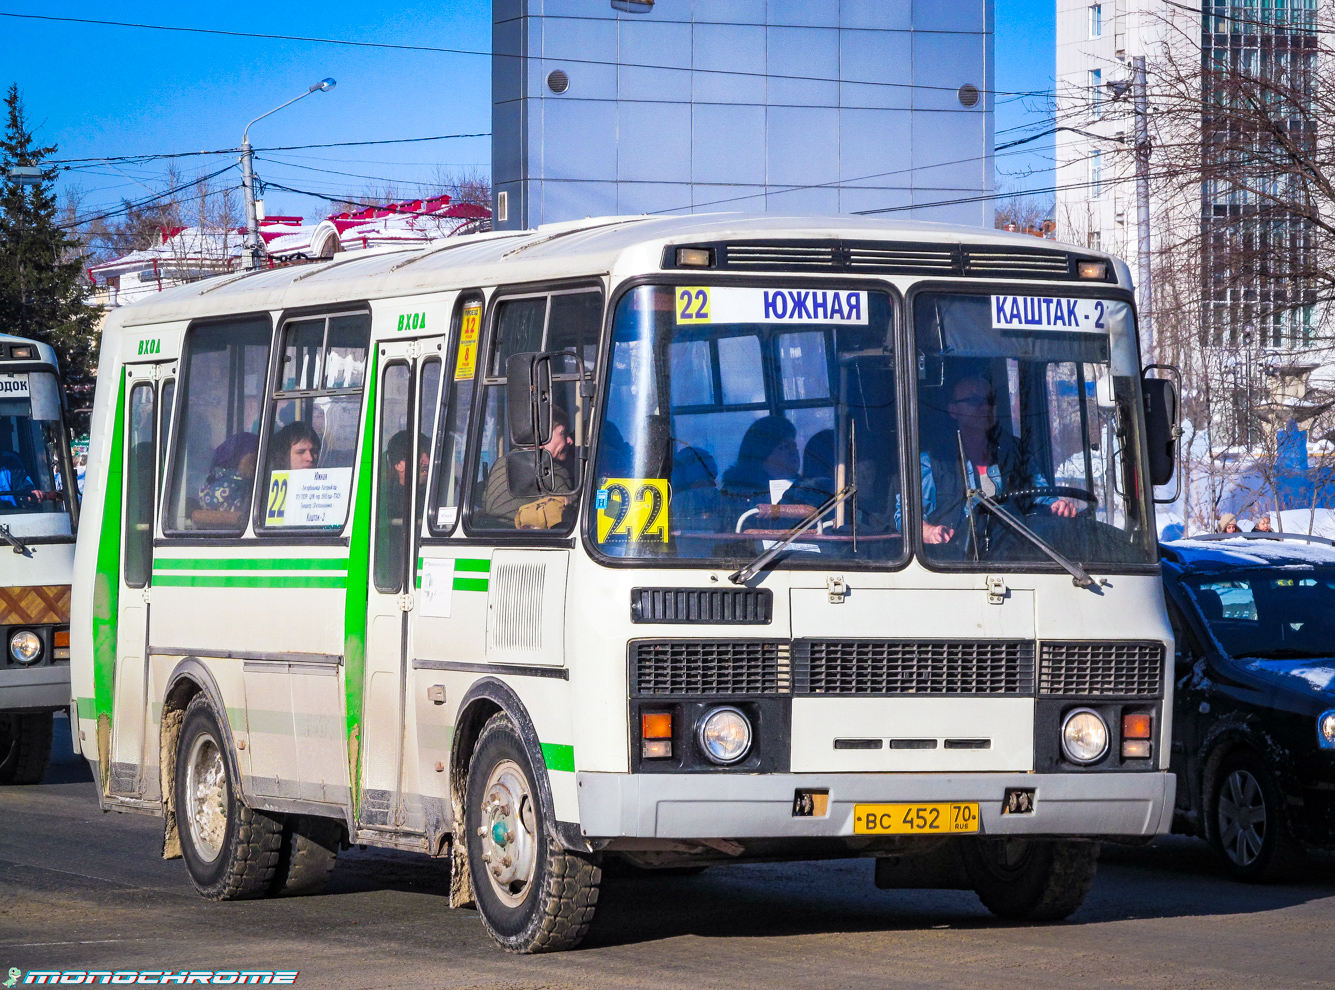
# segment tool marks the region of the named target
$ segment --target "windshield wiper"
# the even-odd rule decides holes
[[[20,554],[26,557],[32,557],[34,552],[20,539],[12,534],[8,525],[0,524],[0,539],[2,539],[13,547],[13,552]]]
[[[742,568],[729,575],[729,580],[735,584],[743,584],[752,578],[808,528],[817,523],[834,508],[848,498],[856,493],[857,489],[855,485],[849,484],[787,532],[781,539]]]
[[[1032,543],[1070,574],[1076,586],[1084,588],[1096,588],[1096,582],[1080,564],[1064,556],[1049,543],[1035,533],[980,489],[973,488],[971,484],[961,436],[958,434],[962,475],[967,499],[977,500],[994,515]],[[973,526],[972,505],[968,510],[971,531],[974,535],[974,546],[977,553],[976,533]]]

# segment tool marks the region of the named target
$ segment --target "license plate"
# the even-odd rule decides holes
[[[977,803],[929,803],[925,804],[858,804],[854,810],[854,834],[903,834],[970,833],[979,831],[979,812]]]

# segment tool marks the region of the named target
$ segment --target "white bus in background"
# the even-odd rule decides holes
[[[0,784],[34,784],[43,779],[51,752],[54,712],[70,707],[70,593],[78,504],[76,489],[66,480],[74,478],[57,357],[49,345],[18,337],[0,334],[0,636],[4,645],[0,661]]]
[[[204,897],[237,898],[318,890],[343,843],[366,843],[453,858],[451,904],[475,904],[496,942],[518,952],[574,946],[593,917],[603,864],[614,858],[645,869],[779,858],[875,857],[878,885],[972,888],[1001,917],[1051,921],[1078,908],[1093,881],[1098,838],[1144,841],[1168,830],[1175,798],[1169,759],[1172,642],[1159,584],[1151,487],[1172,475],[1171,388],[1142,374],[1128,270],[1105,255],[982,230],[834,218],[722,215],[604,219],[479,236],[195,283],[115,311],[105,328],[74,596],[76,743],[94,768],[103,808],[162,815],[165,856],[180,856]]]

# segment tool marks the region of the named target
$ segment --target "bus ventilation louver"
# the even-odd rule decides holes
[[[791,691],[790,649],[788,642],[755,640],[727,641],[701,640],[632,641],[630,648],[632,690],[639,695],[717,695],[786,694]]]
[[[1148,697],[1161,695],[1165,648],[1158,642],[1077,642],[1045,642],[1040,645],[1039,694],[1055,696],[1117,696]]]
[[[811,242],[751,242],[690,245],[708,249],[716,260],[715,270],[910,275],[922,276],[1062,280],[1077,280],[1079,256],[1068,252],[1041,248],[1001,246],[830,240]],[[665,250],[663,268],[676,269],[675,248],[689,245],[671,245]],[[1110,266],[1107,281],[1116,281]]]
[[[794,685],[796,694],[913,695],[1032,695],[1034,686],[1034,645],[1032,641],[932,641],[796,640],[793,644]]]
[[[772,622],[773,595],[770,589],[636,588],[631,591],[631,618],[634,623],[763,625]]]

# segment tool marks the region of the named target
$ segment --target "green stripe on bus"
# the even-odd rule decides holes
[[[81,719],[89,719],[91,720],[96,718],[96,708],[94,699],[89,697],[81,697],[76,699],[77,709],[77,717]]]
[[[346,572],[349,563],[347,558],[267,558],[238,559],[216,558],[159,558],[154,561],[154,570],[313,570]]]
[[[115,661],[118,649],[118,613],[120,578],[124,408],[125,404],[125,377],[122,371],[111,429],[111,439],[106,472],[102,489],[101,522],[96,562],[92,617],[94,704],[96,716],[106,715],[110,720],[113,704],[113,685]],[[99,752],[99,759],[105,769],[109,754]]]
[[[574,772],[575,768],[573,753],[573,746],[568,745],[540,743],[545,764],[549,770]]]
[[[482,572],[489,572],[490,568],[490,559],[466,559],[460,558],[455,560],[455,571]]]
[[[345,589],[347,582],[345,575],[315,575],[311,576],[291,575],[216,575],[154,574],[153,585],[161,587],[257,588],[308,588]]]
[[[484,592],[488,592],[489,580],[486,578],[475,578],[455,577],[453,583],[453,589],[461,591]]]

